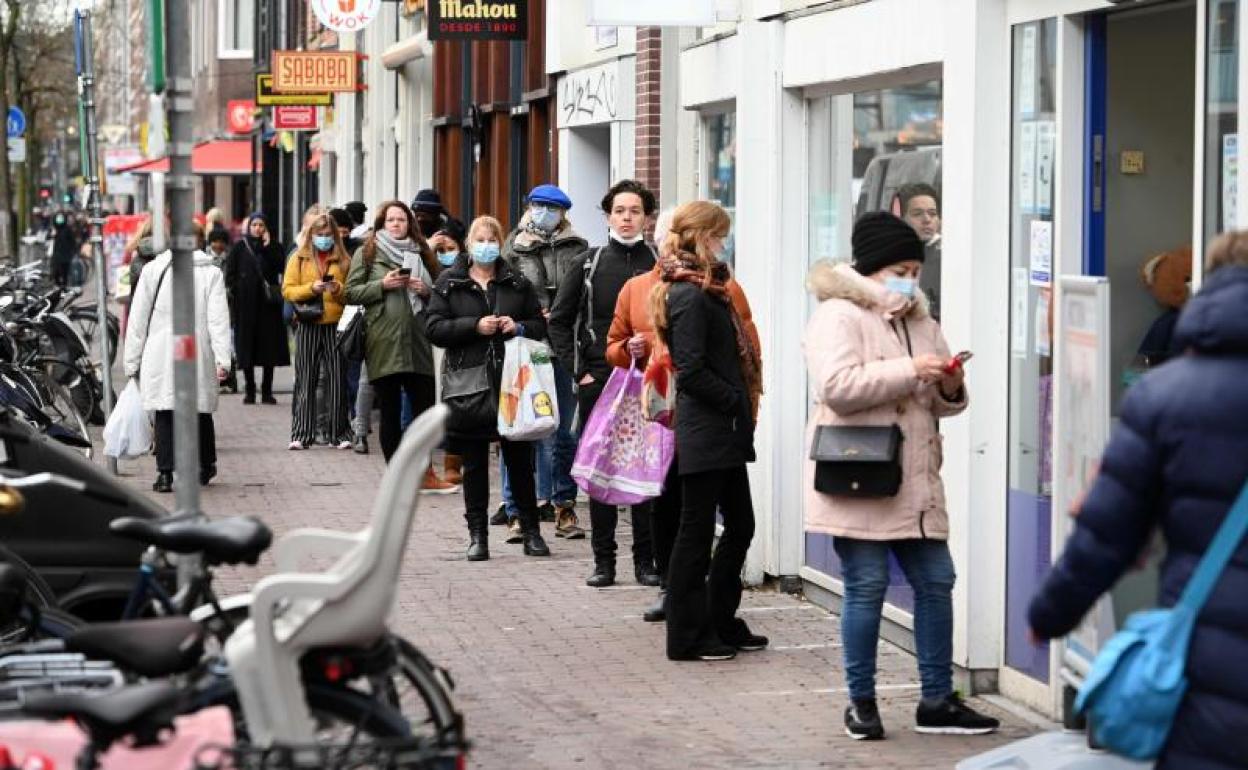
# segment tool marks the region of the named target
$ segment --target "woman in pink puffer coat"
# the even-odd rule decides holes
[[[883,739],[884,731],[875,698],[876,652],[883,601],[889,582],[889,555],[896,557],[915,592],[915,636],[922,691],[915,722],[918,732],[970,734],[992,732],[998,721],[976,713],[958,698],[952,687],[952,589],[956,575],[947,544],[949,528],[941,477],[942,449],[936,420],[965,411],[968,402],[961,367],[949,367],[951,356],[939,325],[929,316],[926,299],[917,287],[925,252],[918,235],[900,218],[881,212],[864,215],[855,225],[852,237],[854,264],[815,264],[807,283],[821,303],[809,321],[803,343],[815,401],[805,446],[810,447],[817,426],[899,426],[903,435],[900,451],[903,483],[895,496],[870,498],[833,496],[814,491],[815,462],[806,461],[807,530],[831,535],[843,572],[842,640],[850,701],[845,714],[846,732],[854,739]]]

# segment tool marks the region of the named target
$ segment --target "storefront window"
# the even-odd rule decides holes
[[[1233,228],[1237,210],[1238,108],[1238,0],[1208,0],[1207,25],[1205,171],[1205,235],[1207,240],[1217,234]]]
[[[735,112],[726,112],[707,116],[704,120],[706,132],[706,148],[704,170],[705,176],[706,198],[723,206],[735,223],[736,124]],[[733,261],[729,250],[729,262]]]
[[[1051,19],[1017,26],[1013,35],[1013,101],[1011,183],[1011,215],[1009,488],[1007,506],[1007,583],[1006,664],[1041,681],[1048,681],[1048,650],[1031,644],[1027,638],[1026,606],[1051,561],[1052,427],[1052,286],[1053,278],[1056,40],[1056,21]]]

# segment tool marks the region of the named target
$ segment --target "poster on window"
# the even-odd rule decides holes
[[[1236,229],[1238,182],[1238,133],[1229,133],[1222,136],[1222,161],[1221,165],[1222,197],[1222,231],[1230,231]]]
[[[1030,273],[1030,284],[1037,286],[1046,287],[1051,284],[1052,276],[1052,253],[1053,231],[1052,222],[1048,221],[1035,220],[1030,223],[1029,251]]]
[[[1019,164],[1017,174],[1019,207],[1022,214],[1034,214],[1036,210],[1036,184],[1035,175],[1037,148],[1037,125],[1033,122],[1023,122],[1020,128]]]
[[[1036,122],[1036,140],[1035,199],[1036,211],[1043,216],[1052,212],[1056,144],[1056,130],[1054,121],[1046,120]]]
[[[1024,116],[1035,114],[1036,102],[1036,70],[1037,60],[1038,24],[1033,23],[1022,28],[1022,35],[1020,63],[1019,111]]]

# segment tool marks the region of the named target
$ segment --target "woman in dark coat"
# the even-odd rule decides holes
[[[273,368],[290,364],[287,330],[282,318],[281,285],[285,262],[283,247],[269,236],[266,219],[262,213],[255,213],[248,220],[243,238],[232,247],[225,261],[225,277],[234,328],[235,357],[245,379],[245,404],[255,404],[256,390],[253,367],[262,366],[261,398],[264,404],[277,404],[272,392]],[[273,288],[267,291],[265,283]]]
[[[470,257],[467,263],[458,262],[437,279],[427,312],[427,332],[431,343],[446,349],[443,364],[443,399],[448,397],[448,375],[487,365],[496,409],[506,340],[520,335],[537,341],[546,337],[546,325],[534,286],[507,263],[499,260],[503,235],[500,223],[492,217],[479,217],[470,225],[467,241]],[[548,556],[550,552],[540,533],[535,488],[533,442],[514,442],[498,438],[495,416],[475,424],[464,421],[451,404],[453,412],[448,422],[448,449],[462,456],[463,492],[471,544],[466,555],[469,561],[488,560],[489,445],[497,440],[511,479],[513,496],[520,511],[524,553],[530,556]]]
[[[1029,619],[1035,637],[1046,640],[1068,634],[1097,600],[1138,560],[1158,526],[1165,537],[1167,551],[1160,572],[1159,605],[1173,607],[1248,477],[1248,274],[1248,231],[1223,235],[1210,245],[1205,286],[1184,308],[1175,331],[1173,359],[1146,374],[1127,394],[1097,477],[1077,513],[1076,526],[1061,557],[1030,606]],[[1157,767],[1170,770],[1227,770],[1248,766],[1248,602],[1248,540],[1241,542],[1196,621],[1185,669],[1189,685]]]
[[[653,326],[670,350],[677,377],[676,433],[678,467],[683,493],[680,523],[668,570],[667,655],[671,660],[718,660],[734,657],[738,650],[763,650],[769,640],[753,633],[736,615],[742,592],[740,575],[754,531],[754,515],[746,464],[756,458],[753,444],[755,407],[761,394],[760,354],[732,303],[727,286],[731,271],[719,258],[732,224],[726,212],[715,203],[696,201],[677,208],[670,231],[662,246],[661,282],[653,288],[651,315]],[[711,558],[717,510],[722,513],[724,532]]]

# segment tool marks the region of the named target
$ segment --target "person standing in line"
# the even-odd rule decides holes
[[[368,378],[379,402],[381,413],[379,432],[382,451],[387,462],[397,449],[402,436],[401,407],[404,392],[412,399],[417,415],[435,404],[436,397],[432,351],[426,328],[425,312],[432,288],[433,277],[440,269],[427,243],[416,227],[414,216],[405,204],[399,201],[387,201],[378,207],[373,231],[352,260],[346,295],[348,302],[363,306],[366,314],[366,361]],[[454,494],[458,487],[443,482],[430,467],[426,471],[421,491],[437,494]]]
[[[942,230],[940,193],[933,186],[925,183],[905,184],[897,190],[895,207],[898,214],[913,227],[924,245],[925,258],[919,287],[928,299],[930,316],[940,322],[940,308],[942,245],[941,236]]]
[[[600,203],[610,225],[607,245],[589,249],[566,269],[549,314],[550,336],[557,359],[572,367],[582,425],[586,422],[613,371],[605,356],[608,333],[620,291],[628,280],[651,271],[656,263],[656,252],[643,240],[643,225],[656,209],[654,194],[635,180],[623,180],[612,186]],[[585,583],[592,587],[605,587],[615,584],[617,544],[615,538],[618,507],[590,499],[591,541],[596,567]],[[661,582],[655,568],[647,505],[631,506],[634,572],[638,584],[655,587]]]
[[[172,492],[175,465],[173,421],[175,403],[172,319],[173,289],[171,252],[166,251],[154,259],[142,273],[133,293],[132,316],[125,337],[124,370],[127,378],[138,379],[144,409],[155,413],[155,446],[158,475],[152,490],[162,493]],[[214,416],[217,405],[219,382],[224,379],[230,363],[230,337],[229,312],[223,276],[209,255],[198,249],[193,256],[194,271],[196,348],[198,352],[197,395],[200,483],[206,486],[217,473]],[[203,229],[197,223],[192,227],[199,247],[203,248]]]
[[[337,345],[337,324],[342,314],[344,293],[350,262],[333,219],[326,213],[312,219],[302,244],[287,262],[283,284],[283,296],[290,303],[320,306],[319,318],[303,317],[296,327],[295,398],[296,409],[292,417],[290,450],[304,450],[313,443],[317,426],[317,385],[323,372],[328,411],[328,444],[339,449],[350,449],[352,444],[348,436],[346,386],[342,357]]]
[[[613,367],[628,368],[635,359],[638,368],[644,370],[657,344],[649,313],[650,299],[656,285],[661,284],[664,260],[669,261],[669,269],[676,269],[676,265],[670,264],[674,255],[663,253],[653,271],[629,280],[621,290],[608,336],[606,355],[608,361]],[[650,503],[650,521],[657,569],[660,576],[660,589],[656,602],[643,613],[643,619],[649,622],[660,622],[666,619],[667,576],[670,568],[671,556],[680,522],[682,503],[678,460],[674,460],[665,481],[663,494]],[[730,277],[724,286],[754,348],[761,351],[761,344],[748,301],[739,284]],[[655,242],[662,246],[670,230],[674,209],[667,209],[659,214],[655,226]]]
[[[273,391],[274,367],[291,365],[286,327],[282,318],[281,283],[285,260],[283,247],[271,237],[264,214],[257,212],[248,217],[245,236],[233,246],[226,259],[225,280],[231,306],[237,362],[244,375],[245,389],[244,404],[256,404],[255,366],[262,367],[261,400],[263,404],[277,404]]]
[[[466,229],[460,220],[447,216],[441,229],[437,231],[429,241],[438,261],[440,268],[444,272],[457,265],[467,266],[469,256],[466,244]],[[463,484],[462,457],[450,451],[445,451],[443,456],[444,470],[442,478],[447,484]]]
[[[736,614],[742,593],[741,572],[754,531],[754,514],[746,464],[754,460],[754,419],[762,391],[761,356],[729,294],[730,268],[719,259],[731,229],[731,220],[722,207],[706,200],[681,205],[674,213],[671,229],[661,247],[665,258],[660,269],[661,281],[651,291],[649,306],[651,326],[670,351],[677,378],[675,431],[682,500],[680,522],[671,556],[668,579],[666,652],[670,661],[719,660],[734,658],[738,650],[754,651],[766,648],[768,638],[754,634]],[[712,557],[717,511],[722,517],[724,530]]]
[[[547,319],[561,281],[570,267],[588,248],[588,242],[575,231],[566,215],[573,203],[556,185],[544,184],[534,188],[527,197],[528,207],[516,229],[507,238],[503,247],[503,258],[520,271],[534,286]],[[569,369],[557,357],[552,360],[560,425],[555,434],[538,444],[536,461],[539,514],[543,520],[556,522],[556,537],[582,540],[585,536],[575,512],[578,489],[570,474],[577,447],[574,429],[576,410],[575,389]],[[518,510],[511,498],[509,480],[503,463],[501,471],[503,501],[490,524],[509,525],[509,541],[518,541],[520,533],[517,518]]]
[[[428,239],[444,227],[449,214],[443,205],[440,195],[436,189],[427,189],[419,190],[411,203],[410,207],[416,219],[417,227],[422,236]]]
[[[897,559],[915,594],[915,636],[922,695],[915,717],[918,732],[976,734],[995,731],[999,721],[975,712],[954,692],[952,682],[953,588],[956,574],[948,546],[949,524],[941,475],[942,451],[937,419],[957,415],[968,407],[962,367],[952,366],[948,346],[918,287],[925,256],[923,243],[910,225],[890,213],[873,211],[856,221],[852,235],[853,264],[816,263],[807,284],[820,303],[808,323],[803,342],[814,402],[804,446],[810,446],[818,426],[898,426],[903,436],[898,452],[903,480],[897,493],[886,497],[853,497],[824,494],[814,489],[815,461],[806,461],[806,530],[831,535],[843,568],[845,590],[841,633],[850,703],[845,710],[845,729],[850,738],[875,740],[885,737],[875,693],[876,658],[882,609],[889,580],[889,553]]]
[[[500,223],[492,217],[478,217],[469,228],[467,242],[471,259],[458,262],[438,279],[427,316],[431,341],[445,349],[443,398],[447,398],[446,377],[483,368],[490,385],[487,394],[500,392],[505,340],[520,336],[536,340],[545,339],[546,325],[536,293],[530,282],[500,258],[503,234]],[[512,490],[519,508],[525,556],[550,556],[550,551],[542,537],[536,504],[533,465],[533,442],[514,442],[499,437],[489,403],[481,413],[459,414],[452,409],[447,428],[448,448],[463,457],[465,519],[471,540],[465,556],[468,561],[488,561],[489,446],[497,441],[512,478]],[[495,416],[498,398],[492,397]]]

